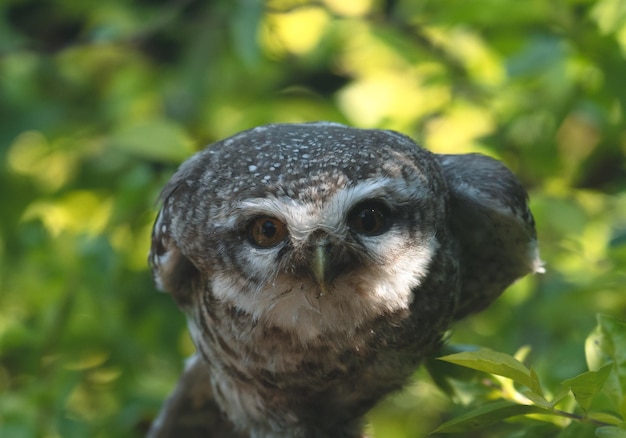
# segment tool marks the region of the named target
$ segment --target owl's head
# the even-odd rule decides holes
[[[422,291],[421,287],[429,276],[453,272],[450,266],[440,266],[444,259],[449,264],[462,257],[462,247],[451,228],[451,191],[446,176],[446,162],[418,146],[407,137],[390,131],[356,129],[329,123],[271,125],[244,132],[213,145],[197,154],[184,163],[163,191],[164,204],[155,224],[151,260],[158,287],[172,293],[182,307],[199,295],[210,293],[213,299],[246,313],[261,324],[294,331],[303,342],[329,332],[348,333],[365,322],[386,314],[406,311]],[[506,188],[506,203],[492,196],[482,202],[501,209],[526,237],[525,242],[534,239],[534,231],[513,216],[518,212],[505,205],[511,199],[521,200],[520,209],[525,210],[525,193],[516,185]],[[458,281],[450,277],[448,300],[460,294]],[[480,195],[479,184],[472,187],[463,179],[473,199]],[[493,167],[497,178],[512,178],[498,167]],[[521,275],[515,272],[506,285]],[[521,259],[527,266],[528,250]]]
[[[408,138],[392,132],[349,129],[340,125],[321,124],[277,125],[254,129],[218,143],[199,153],[184,164],[165,190],[165,205],[154,229],[171,243],[156,251],[153,260],[162,287],[178,294],[180,286],[171,284],[170,264],[177,266],[182,255],[195,267],[216,298],[248,313],[261,322],[300,331],[303,339],[328,330],[347,330],[382,314],[407,309],[413,298],[412,292],[428,273],[432,258],[439,248],[439,239],[445,231],[446,189],[438,164],[429,152],[419,148]]]

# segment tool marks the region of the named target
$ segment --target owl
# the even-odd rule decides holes
[[[248,130],[211,145],[185,161],[162,191],[162,207],[154,224],[150,261],[157,288],[168,292],[186,316],[197,353],[190,360],[178,386],[150,431],[153,437],[202,430],[209,436],[268,438],[361,437],[364,414],[384,396],[403,387],[422,360],[441,346],[444,333],[456,319],[485,308],[519,277],[541,270],[533,218],[527,204],[527,194],[513,174],[497,161],[479,154],[437,155],[423,149],[406,136],[393,131],[356,129],[331,122],[296,124],[274,124]]]

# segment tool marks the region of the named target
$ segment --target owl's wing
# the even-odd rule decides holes
[[[478,154],[460,155],[438,155],[451,195],[451,205],[449,223],[451,230],[460,246],[461,295],[456,317],[460,318],[483,309],[493,301],[514,281],[530,273],[543,272],[542,262],[539,258],[534,220],[528,206],[528,195],[518,180],[500,161]]]
[[[243,436],[236,432],[233,426],[225,417],[215,402],[212,393],[207,367],[203,360],[196,354],[188,359],[185,370],[173,392],[165,403],[158,416],[152,424],[147,438],[174,438],[181,437],[198,438],[203,437],[226,438],[243,438]]]

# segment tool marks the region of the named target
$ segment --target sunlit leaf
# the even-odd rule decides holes
[[[616,426],[624,426],[624,421],[614,413],[598,411],[588,412],[588,418],[600,423],[608,424]]]
[[[543,397],[543,393],[538,375],[537,374],[533,368],[530,368],[530,385],[529,387],[534,393]]]
[[[626,416],[626,323],[620,321],[608,315],[597,315],[598,324],[586,340],[585,349],[589,369],[593,371],[600,371],[601,367],[613,363],[615,364],[604,385],[605,390],[622,416]]]
[[[451,363],[443,363],[433,357],[425,360],[423,365],[438,388],[444,392],[450,397],[456,400],[459,395],[454,385],[451,384],[450,379],[461,381],[470,381],[479,373],[469,368],[457,366]],[[445,345],[439,353],[440,354],[447,353],[448,355],[459,352],[476,351],[480,348],[472,345]]]
[[[555,394],[552,399],[550,403],[552,407],[556,406],[558,404],[564,399],[571,393],[569,387],[565,387],[561,386],[561,388]]]
[[[498,401],[481,407],[440,425],[433,433],[452,433],[465,432],[483,429],[491,425],[507,419],[513,417],[531,414],[535,414],[560,415],[553,411],[534,406],[517,404],[506,401]]]
[[[110,137],[111,146],[131,154],[152,160],[178,163],[189,157],[194,151],[192,141],[181,126],[166,119],[155,119],[132,124],[121,128]]]
[[[95,193],[81,190],[68,193],[58,200],[39,200],[28,206],[23,216],[24,221],[35,219],[41,220],[51,234],[56,235],[65,230],[93,235],[100,233],[105,227],[110,218],[114,202],[111,198],[103,199]]]
[[[591,371],[583,373],[573,378],[565,380],[562,384],[570,387],[573,394],[580,406],[585,412],[589,410],[593,397],[601,390],[613,367],[613,364],[609,364],[604,366],[597,371]]]
[[[542,392],[537,379],[532,379],[530,370],[515,358],[507,354],[493,351],[488,349],[482,349],[475,352],[464,352],[446,356],[439,358],[441,360],[484,372],[509,378],[518,383],[527,387],[540,396]]]
[[[521,393],[523,395],[531,401],[536,405],[548,409],[553,407],[554,405],[553,403],[548,401],[544,397],[539,395],[532,391],[522,390]]]

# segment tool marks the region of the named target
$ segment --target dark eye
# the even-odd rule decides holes
[[[368,236],[376,236],[384,233],[390,229],[392,223],[390,210],[384,203],[377,201],[369,201],[356,205],[348,215],[348,224],[350,228],[360,234]]]
[[[247,229],[247,236],[249,241],[254,245],[261,248],[268,248],[276,246],[286,238],[288,233],[286,225],[278,219],[271,217],[264,216],[256,218],[249,223]]]

